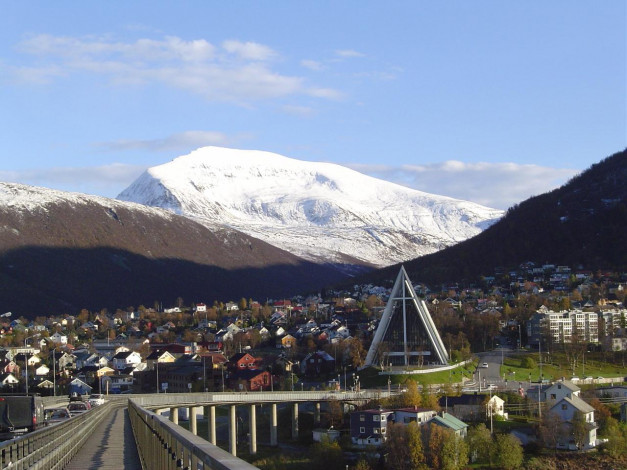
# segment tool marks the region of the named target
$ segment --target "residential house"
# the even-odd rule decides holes
[[[595,393],[597,397],[602,398],[620,398],[627,401],[627,386],[621,386],[616,386],[599,388],[595,389]]]
[[[329,374],[335,372],[335,359],[327,353],[323,351],[315,351],[317,352],[309,353],[301,362],[301,373],[310,376],[317,376]]]
[[[558,436],[557,443],[557,447],[573,450],[583,450],[595,447],[596,443],[596,433],[597,427],[594,418],[594,408],[577,396],[570,397],[566,396],[554,404],[548,411],[558,417],[563,422],[563,432]],[[573,435],[573,422],[579,415],[585,421],[587,433],[581,449],[578,448]]]
[[[227,368],[232,371],[240,370],[253,369],[258,369],[261,362],[260,359],[254,357],[248,353],[239,353],[232,356],[227,364]]]
[[[356,445],[381,445],[385,440],[388,425],[394,422],[394,411],[381,409],[370,409],[352,412],[350,416],[350,434],[352,443]]]
[[[18,380],[13,374],[9,373],[2,373],[4,374],[0,374],[0,387],[4,389],[11,389],[16,386],[19,382]]]
[[[49,339],[51,341],[57,345],[65,346],[68,342],[68,337],[58,332],[53,333],[55,334],[50,335]]]
[[[463,394],[460,396],[447,396],[439,398],[439,406],[448,414],[449,412],[461,420],[472,421],[478,421],[485,420],[488,412],[488,406],[489,396],[482,394]]]
[[[297,344],[297,339],[293,336],[289,334],[287,334],[280,339],[280,347],[285,348],[291,348],[296,346]]]
[[[92,387],[87,384],[78,378],[74,378],[69,385],[69,395],[89,395],[92,391]]]
[[[272,378],[270,372],[265,370],[243,369],[245,370],[238,370],[229,374],[229,383],[230,387],[238,391],[254,391],[269,390],[273,387],[271,382]]]
[[[112,364],[113,368],[119,371],[125,369],[129,367],[134,367],[142,361],[141,357],[138,352],[132,351],[124,351],[116,354],[112,359]]]
[[[38,376],[46,376],[50,373],[50,369],[44,364],[42,364],[35,368],[35,375]]]
[[[552,384],[545,390],[544,395],[544,400],[540,401],[546,401],[550,407],[564,398],[565,397],[573,398],[571,397],[578,397],[580,393],[580,388],[569,381],[563,380],[565,381],[559,381]]]
[[[411,422],[416,422],[421,425],[427,422],[432,418],[437,415],[436,411],[432,409],[415,407],[408,408],[403,408],[394,410],[394,422],[407,425]]]
[[[466,438],[468,425],[456,417],[451,414],[442,411],[441,415],[437,415],[430,420],[429,423],[449,429],[454,432],[458,437]]]
[[[147,356],[146,361],[148,369],[153,370],[155,369],[157,363],[162,364],[173,363],[176,359],[173,354],[166,350],[154,350]]]

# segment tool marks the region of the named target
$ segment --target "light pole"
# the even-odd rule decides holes
[[[25,380],[25,387],[26,395],[30,394],[29,393],[28,380],[28,352],[26,351],[27,345],[27,340],[33,338],[40,336],[40,334],[39,334],[34,335],[25,337],[24,341],[25,353],[24,351],[25,359],[25,373],[26,371]]]
[[[56,349],[53,349],[53,396],[56,397]]]

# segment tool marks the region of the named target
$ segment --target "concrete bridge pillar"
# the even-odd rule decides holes
[[[318,425],[320,424],[321,416],[321,406],[320,402],[316,402],[315,404],[314,413],[314,424]]]
[[[217,440],[216,433],[216,410],[214,405],[211,405],[207,407],[208,409],[208,439],[211,444],[216,445]]]
[[[271,407],[270,432],[270,445],[274,447],[278,446],[278,438],[277,415],[277,404],[272,402]]]
[[[229,452],[234,456],[236,456],[237,434],[236,411],[236,405],[230,405],[229,410]]]
[[[170,410],[170,421],[174,423],[174,424],[178,424],[178,408],[174,407],[171,407]]]
[[[189,429],[192,434],[197,435],[197,424],[196,407],[192,406],[188,409],[189,413],[189,417],[190,425]]]
[[[255,455],[257,453],[256,430],[256,408],[255,404],[251,404],[249,412],[249,430],[250,434],[249,445],[249,451],[251,455]]]
[[[292,439],[294,440],[298,439],[298,430],[299,432],[298,425],[298,402],[292,404]]]

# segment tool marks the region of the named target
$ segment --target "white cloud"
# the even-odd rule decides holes
[[[320,62],[312,60],[305,59],[300,62],[302,66],[311,70],[316,71],[320,71],[325,69],[326,67]]]
[[[246,60],[263,61],[271,59],[278,55],[274,50],[264,45],[253,42],[242,42],[234,40],[227,40],[222,43],[222,47],[229,53],[237,55],[241,58]]]
[[[16,171],[0,171],[0,181],[14,182],[60,190],[110,197],[114,197],[133,182],[147,168],[143,166],[115,163],[96,167],[63,167],[45,168]]]
[[[267,61],[279,55],[269,47],[258,43],[232,40],[224,41],[219,48],[203,39],[187,41],[177,37],[168,36],[160,40],[142,39],[129,43],[115,41],[106,36],[96,37],[91,36],[78,38],[47,35],[36,35],[17,45],[20,52],[37,58],[36,65],[24,64],[5,68],[17,80],[43,83],[60,76],[68,76],[77,72],[88,72],[105,77],[112,83],[118,85],[138,85],[158,83],[203,96],[208,100],[230,102],[245,105],[252,101],[302,94],[323,98],[337,99],[341,95],[339,91],[307,84],[304,77],[286,75],[273,70]]]
[[[112,151],[135,150],[139,149],[153,151],[187,151],[205,146],[213,145],[224,146],[233,145],[237,139],[230,138],[224,133],[213,131],[187,131],[179,133],[173,134],[165,138],[159,139],[137,140],[120,140],[112,142],[106,142],[98,143],[97,146],[106,150]]]
[[[346,49],[342,50],[336,50],[335,52],[337,56],[344,58],[358,58],[365,57],[365,54],[358,52],[354,50]]]
[[[580,171],[564,168],[553,168],[536,165],[524,165],[513,163],[468,163],[452,160],[444,162],[422,165],[405,165],[396,167],[381,165],[347,164],[351,168],[366,174],[393,182],[425,192],[471,201],[493,208],[506,209],[530,197],[542,194],[562,185]]]

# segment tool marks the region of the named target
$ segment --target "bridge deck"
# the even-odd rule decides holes
[[[119,469],[141,470],[141,465],[127,410],[122,407],[113,409],[110,415],[106,417],[85,443],[81,449],[65,468],[65,470]]]

